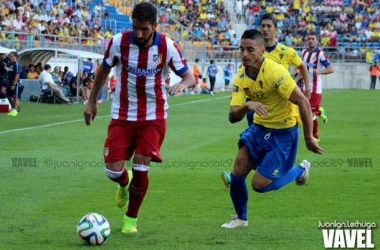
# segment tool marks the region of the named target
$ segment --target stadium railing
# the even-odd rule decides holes
[[[7,39],[0,39],[0,45],[4,47],[9,48],[16,49],[16,51],[21,51],[25,49],[36,48],[58,48],[65,49],[80,50],[104,54],[105,50],[105,43],[102,39],[98,39],[83,37],[61,36],[56,35],[44,34],[38,34],[34,35],[20,32],[3,32],[7,35]],[[16,37],[21,37],[26,36],[25,40],[16,39]]]

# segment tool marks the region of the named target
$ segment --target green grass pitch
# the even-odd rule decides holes
[[[76,232],[76,226],[80,218],[87,213],[94,212],[104,215],[111,224],[111,236],[102,249],[324,249],[322,231],[318,226],[319,222],[350,221],[373,222],[380,223],[380,169],[380,111],[378,91],[353,90],[325,90],[322,102],[329,120],[328,124],[319,123],[321,145],[325,152],[323,156],[313,154],[306,149],[301,128],[299,150],[297,157],[298,163],[304,159],[313,162],[308,186],[299,187],[292,183],[280,190],[263,194],[255,193],[250,187],[251,173],[247,179],[249,190],[249,202],[248,207],[249,227],[232,230],[219,228],[234,212],[228,190],[222,185],[219,175],[222,170],[232,170],[232,163],[237,151],[237,141],[240,133],[247,125],[246,120],[236,124],[228,123],[229,94],[170,97],[167,134],[161,152],[166,161],[162,164],[153,164],[149,173],[150,186],[139,214],[138,234],[125,236],[120,233],[124,211],[116,207],[115,200],[116,185],[107,178],[104,170],[102,152],[110,116],[110,103],[99,104],[97,117],[92,126],[86,127],[83,121],[83,105],[53,105],[33,103],[21,103],[21,111],[18,117],[8,117],[5,113],[0,113],[0,249],[85,249]],[[373,230],[372,241],[376,246],[380,244],[380,232],[378,228]],[[370,162],[359,164],[357,158],[367,158]],[[30,162],[20,164],[19,157]]]

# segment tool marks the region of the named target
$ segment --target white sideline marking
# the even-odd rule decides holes
[[[72,120],[68,121],[53,123],[42,125],[35,126],[22,128],[9,130],[1,131],[0,130],[0,134],[4,134],[9,133],[22,131],[34,129],[50,127],[55,126],[72,123],[79,122],[83,122],[84,124],[84,119],[75,119],[77,120]],[[222,96],[224,97],[220,97],[205,99],[199,100],[176,104],[169,105],[170,107],[174,106],[178,106],[191,104],[196,103],[203,102],[211,100],[220,99],[229,97],[231,96]],[[105,118],[105,117],[109,117],[112,115],[106,115],[102,116],[96,116],[95,120],[96,119]]]

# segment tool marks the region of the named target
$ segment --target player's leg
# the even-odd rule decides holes
[[[150,168],[150,161],[161,162],[160,149],[164,139],[166,131],[166,120],[158,120],[156,121],[148,121],[139,123],[136,127],[136,136],[132,139],[135,146],[135,154],[132,167],[133,178],[129,188],[129,200],[128,209],[124,218],[124,225],[122,229],[122,233],[132,233],[137,232],[137,221],[138,213],[143,201],[149,185],[148,172]]]
[[[225,85],[224,89],[225,91],[229,91],[228,88],[230,80],[229,79],[225,79]]]
[[[247,218],[247,212],[248,192],[245,180],[247,176],[253,168],[253,162],[250,156],[250,152],[248,148],[245,144],[242,144],[237,155],[235,159],[233,170],[229,177],[231,177],[230,194],[237,216],[233,216],[232,220],[222,225],[221,227],[226,228],[234,228],[248,225]]]
[[[325,113],[325,109],[322,107],[320,107],[321,100],[322,98],[322,94],[314,94],[314,101],[313,99],[314,110],[312,105],[312,110],[314,113],[316,115],[322,118],[323,122],[326,123],[327,123],[328,120],[326,115]]]
[[[146,193],[148,189],[149,183],[148,174],[151,158],[140,154],[135,154],[132,166],[132,170],[133,178],[129,187],[129,198],[128,209],[124,217],[124,224],[122,229],[122,233],[128,234],[129,233],[133,233],[137,232],[137,220],[138,212],[140,208]]]
[[[129,172],[124,168],[125,160],[129,160],[133,154],[133,143],[131,139],[134,133],[133,129],[128,126],[130,122],[124,121],[112,120],[109,125],[107,138],[104,147],[104,155],[106,166],[105,170],[108,177],[113,181],[117,183],[116,200],[117,206],[121,208],[125,207],[128,203],[128,185],[130,182],[131,177]]]
[[[17,83],[15,87],[13,98],[13,107],[14,111],[12,115],[13,116],[17,116],[18,114],[19,101],[18,97],[19,93],[19,84]]]
[[[284,133],[271,133],[265,142],[269,145],[270,150],[266,154],[260,165],[257,168],[257,170],[252,180],[252,187],[257,192],[262,193],[279,189],[284,186],[295,180],[298,185],[306,185],[309,173],[310,163],[304,160],[300,165],[293,167],[295,160],[298,147],[298,126],[288,129],[288,132]]]
[[[318,95],[318,94],[313,93],[312,92],[311,97],[309,100],[310,104],[313,114],[313,136],[316,141],[319,142],[318,127],[318,122],[317,117],[316,115],[320,113],[319,109],[320,99]]]

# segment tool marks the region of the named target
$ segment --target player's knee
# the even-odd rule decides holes
[[[252,183],[252,186],[253,190],[259,193],[264,193],[268,191],[268,190],[265,189],[265,186],[266,188],[269,184],[268,183],[260,182],[254,182],[256,183]]]

